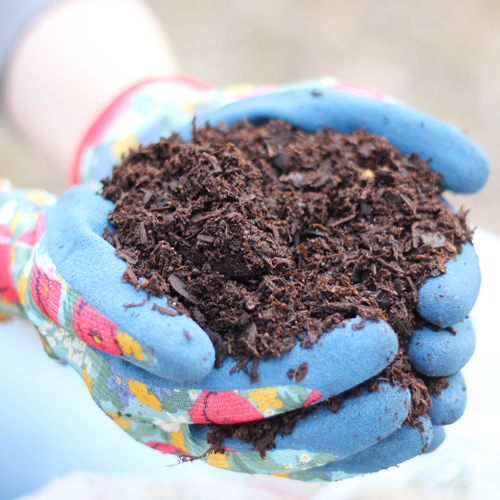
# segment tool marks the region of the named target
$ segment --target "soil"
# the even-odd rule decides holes
[[[382,380],[411,389],[412,405],[406,424],[418,425],[418,416],[425,414],[431,405],[428,382],[414,372],[405,353],[410,335],[426,322],[416,314],[417,290],[428,278],[445,273],[444,263],[461,251],[461,246],[472,238],[463,210],[454,215],[442,201],[440,176],[415,155],[403,156],[385,140],[361,130],[346,136],[328,128],[309,135],[282,122],[274,121],[260,127],[245,123],[193,129],[193,140],[184,143],[177,135],[131,153],[104,183],[103,196],[116,204],[108,218],[115,231],[103,234],[128,264],[123,280],[152,295],[168,297],[173,309],[166,308],[160,313],[174,315],[176,310],[193,318],[209,335],[216,349],[216,368],[229,356],[237,360],[234,370],[244,370],[253,381],[259,380],[258,361],[286,353],[299,342],[304,349],[312,346],[323,334],[353,317],[387,321],[398,335],[400,349],[394,362],[378,376],[362,385],[374,391]],[[273,447],[276,434],[290,434],[295,424],[316,409],[316,405],[261,421],[238,425],[213,425],[208,438],[214,452],[222,451],[222,439],[235,436],[251,443],[262,456]],[[344,398],[359,391],[360,386],[323,403],[338,412]],[[287,374],[296,383],[308,375],[306,362]]]

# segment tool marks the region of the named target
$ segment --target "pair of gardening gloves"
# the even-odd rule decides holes
[[[460,131],[364,87],[346,84],[330,78],[281,87],[235,87],[218,90],[185,76],[141,84],[120,96],[102,115],[85,138],[75,165],[74,180],[82,183],[57,199],[44,192],[12,189],[6,181],[0,182],[0,309],[5,316],[26,315],[40,333],[47,354],[78,371],[97,405],[134,439],[162,452],[201,459],[214,466],[241,472],[273,474],[303,480],[337,480],[390,467],[438,446],[445,439],[442,426],[453,423],[463,414],[467,391],[460,371],[474,351],[475,333],[468,316],[480,289],[480,273],[474,247],[467,243],[457,258],[446,263],[446,274],[429,279],[419,290],[418,314],[439,328],[418,330],[411,338],[408,352],[414,370],[429,377],[447,377],[448,385],[433,401],[429,416],[420,417],[421,429],[403,424],[410,409],[410,390],[384,383],[374,392],[363,391],[347,399],[337,414],[323,407],[298,423],[292,435],[276,438],[276,447],[263,457],[248,444],[227,438],[223,443],[226,452],[205,454],[210,447],[206,440],[209,424],[229,424],[255,421],[311,405],[343,392],[375,376],[391,363],[398,350],[398,339],[387,323],[353,319],[325,334],[310,350],[297,346],[282,357],[259,362],[260,381],[252,383],[244,372],[229,374],[236,361],[227,357],[221,368],[214,369],[215,350],[203,328],[184,315],[163,315],[161,307],[170,307],[166,298],[151,297],[120,280],[127,266],[102,237],[112,204],[96,193],[100,188],[99,180],[109,175],[112,168],[132,148],[155,142],[176,131],[189,138],[194,114],[199,124],[224,122],[230,125],[243,119],[256,124],[278,118],[308,132],[330,126],[346,134],[360,128],[388,138],[390,143],[404,154],[415,153],[428,160],[431,168],[442,173],[444,188],[463,193],[477,192],[486,182],[489,166],[483,153]],[[308,362],[308,373],[299,383],[287,377],[287,371]]]

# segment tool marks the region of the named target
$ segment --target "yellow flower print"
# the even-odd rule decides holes
[[[186,416],[182,415],[180,415],[176,416],[171,413],[167,412],[165,412],[165,416],[168,420],[167,421],[172,423],[176,423],[180,425],[185,424],[189,424],[190,422]],[[159,419],[156,420],[160,421]]]
[[[59,341],[60,341],[64,338],[65,334],[65,331],[61,328],[59,328],[54,334],[55,338]]]
[[[299,462],[303,464],[307,463],[311,461],[311,457],[306,453],[305,453],[298,457]]]
[[[211,453],[207,456],[206,461],[206,463],[217,468],[229,470],[230,468],[226,455],[226,453]]]
[[[184,112],[191,115],[194,115],[196,111],[197,106],[204,103],[207,100],[198,98],[192,97],[194,98],[188,99],[184,99],[179,107],[180,111]]]
[[[27,276],[25,271],[23,271],[20,276],[17,283],[18,294],[20,299],[21,304],[25,306],[27,305],[26,294],[26,290],[28,285],[28,281]]]
[[[19,223],[23,218],[23,214],[18,210],[16,210],[10,222],[10,228],[12,232],[13,233],[14,233]]]
[[[184,434],[182,429],[178,431],[172,431],[171,433],[171,437],[170,444],[175,447],[180,449],[188,453],[187,447],[185,446],[184,441]]]
[[[144,361],[144,356],[140,344],[127,333],[117,333],[117,341],[122,351],[125,355],[132,356],[139,361]]]
[[[277,398],[277,388],[273,387],[269,388],[250,390],[248,394],[248,398],[253,402],[257,404],[258,411],[264,414],[265,411],[269,409],[280,410],[283,406],[283,402]]]
[[[272,473],[270,475],[278,477],[289,478],[291,478],[290,477],[287,472],[283,471],[282,472],[278,472]]]
[[[51,350],[45,338],[41,335],[40,334],[40,338],[42,342],[44,349],[49,356],[50,356],[52,351]]]
[[[276,413],[276,411],[275,410],[271,408],[267,408],[267,409],[262,412],[262,413],[264,416],[264,417],[268,418],[275,415]]]
[[[237,84],[233,85],[229,85],[223,88],[226,93],[234,98],[239,98],[250,95],[256,91],[257,87],[253,84]]]
[[[126,431],[128,431],[132,423],[120,415],[116,413],[113,413],[105,411],[105,412],[112,420]]]
[[[121,159],[124,155],[128,154],[131,150],[136,149],[141,145],[134,134],[129,134],[129,135],[120,140],[116,140],[113,144],[112,149],[113,155],[117,160]]]
[[[94,392],[93,391],[92,385],[92,381],[86,370],[87,369],[82,369],[82,377],[90,393]]]
[[[42,206],[46,205],[52,201],[53,197],[53,196],[46,192],[42,190],[29,190],[27,193],[27,199]]]
[[[174,432],[178,432],[181,428],[181,424],[179,422],[165,421],[157,418],[153,418],[152,422],[154,426],[159,427],[163,430],[170,433]]]
[[[128,385],[130,390],[141,403],[157,411],[161,411],[162,407],[160,402],[156,396],[148,393],[147,386],[144,384],[133,380],[129,380]]]

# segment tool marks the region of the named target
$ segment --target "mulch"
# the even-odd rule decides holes
[[[254,381],[259,380],[258,364],[263,359],[284,355],[299,342],[304,349],[314,344],[324,333],[355,317],[388,322],[399,338],[400,349],[394,362],[378,376],[362,385],[374,391],[382,380],[411,389],[412,405],[406,424],[419,425],[418,418],[430,408],[429,381],[414,373],[405,351],[412,332],[427,323],[416,313],[417,291],[428,278],[445,273],[445,263],[456,256],[472,235],[461,209],[455,216],[441,198],[441,179],[417,155],[402,155],[384,139],[360,130],[348,136],[327,128],[310,135],[278,120],[259,126],[243,122],[229,127],[222,125],[193,129],[193,140],[186,142],[176,135],[131,153],[103,184],[103,196],[116,204],[108,218],[115,231],[105,231],[104,238],[115,247],[117,254],[129,264],[122,280],[154,296],[167,297],[173,309],[164,308],[163,314],[187,314],[208,333],[216,349],[216,369],[228,355],[238,361],[233,370],[242,370]],[[316,405],[261,421],[238,425],[213,425],[209,437],[213,452],[222,451],[222,439],[233,436],[253,444],[263,457],[274,445],[275,436],[293,433],[293,426],[315,409]],[[360,386],[323,403],[338,412],[344,398],[361,391]],[[287,373],[296,383],[308,376],[306,363]]]

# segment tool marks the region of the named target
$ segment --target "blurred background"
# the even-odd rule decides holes
[[[489,183],[481,193],[471,196],[450,196],[454,205],[469,207],[471,224],[500,233],[500,203],[497,195],[500,191],[500,2],[496,0],[452,0],[408,2],[396,0],[222,0],[151,0],[166,26],[185,72],[218,85],[248,82],[255,83],[282,83],[328,75],[378,88],[421,110],[459,127],[484,149],[490,159],[492,171]],[[20,187],[43,187],[57,193],[64,192],[65,182],[55,176],[42,175],[39,166],[44,162],[0,120],[0,171]]]
[[[500,234],[500,0],[422,0],[418,1],[378,0],[151,0],[167,29],[185,72],[218,85],[241,83],[283,83],[328,75],[378,88],[423,111],[452,124],[466,132],[489,156],[492,172],[487,186],[478,194],[470,196],[448,196],[456,207],[463,205],[469,208],[472,225]],[[317,493],[316,499],[387,500],[398,498],[470,499],[466,478],[473,477],[483,494],[473,498],[498,498],[497,456],[500,445],[498,432],[494,435],[490,418],[499,411],[498,398],[491,398],[490,388],[497,384],[497,358],[499,338],[491,324],[495,309],[492,305],[498,286],[493,278],[483,288],[482,308],[477,308],[478,328],[493,335],[468,366],[467,378],[470,390],[470,405],[463,419],[449,430],[448,444],[441,453],[426,455],[420,460],[359,481],[359,489],[354,480],[338,484]],[[8,177],[19,187],[42,187],[58,194],[64,191],[67,184],[55,174],[47,175],[50,165],[9,129],[0,116],[0,175]],[[483,256],[491,248],[487,263],[498,262],[495,247],[482,235]],[[253,488],[246,492],[239,488],[230,498],[255,498]],[[299,485],[294,483],[295,496],[288,490],[283,498],[306,498]],[[406,488],[408,484],[418,487],[429,486],[434,493],[409,492]],[[183,498],[210,498],[206,492],[189,497],[183,485]],[[73,492],[60,498],[75,498],[73,481],[68,487]],[[120,495],[108,498],[126,498],[123,488]],[[57,497],[48,492],[44,499]],[[201,481],[191,481],[192,489]],[[476,243],[482,243],[480,231]],[[484,277],[495,278],[493,272]]]

